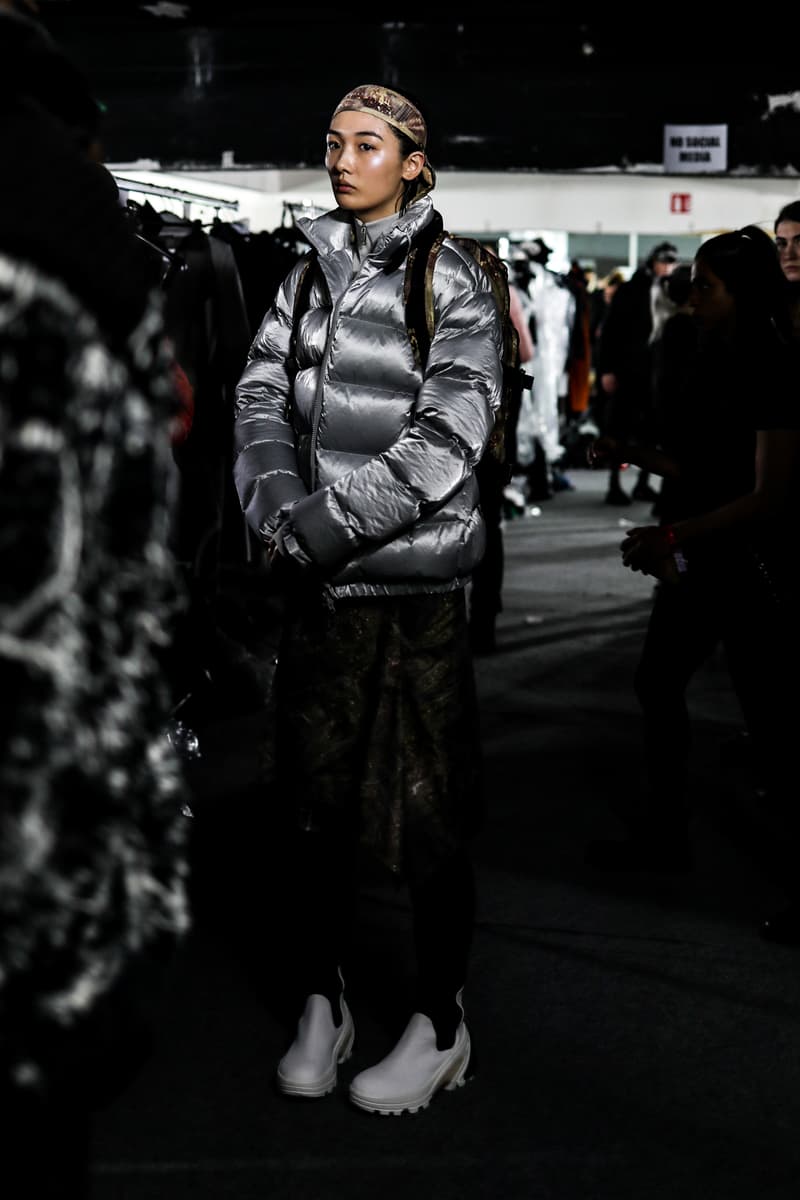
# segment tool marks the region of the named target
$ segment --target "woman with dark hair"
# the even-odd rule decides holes
[[[440,1089],[457,1087],[468,1076],[471,1054],[462,1001],[473,928],[474,882],[468,844],[480,821],[481,789],[477,706],[464,591],[487,542],[475,470],[490,437],[502,390],[502,327],[488,276],[467,249],[446,237],[432,273],[435,325],[424,369],[415,355],[406,321],[404,285],[408,255],[439,218],[429,194],[436,180],[427,155],[427,125],[416,102],[392,89],[370,83],[354,88],[336,105],[326,135],[325,161],[338,207],[319,217],[298,222],[314,250],[290,272],[255,338],[237,395],[235,479],[243,509],[290,594],[276,673],[277,741],[276,782],[290,829],[294,962],[287,967],[299,1021],[293,1042],[278,1066],[277,1085],[287,1096],[322,1097],[336,1086],[338,1064],[350,1055],[355,1030],[343,989],[360,853],[409,887],[418,976],[412,1016],[392,1053],[351,1081],[349,1098],[360,1108],[385,1114],[419,1110]],[[297,316],[296,298],[305,270],[313,271],[305,305]]]
[[[788,203],[781,208],[774,222],[775,245],[778,253],[778,259],[789,289],[794,329],[796,334],[800,334],[800,199]]]
[[[723,646],[770,802],[795,837],[794,799],[786,791],[797,721],[780,678],[791,688],[799,657],[794,605],[798,592],[795,540],[800,413],[798,360],[784,281],[770,236],[758,227],[748,226],[707,240],[695,254],[689,299],[697,328],[697,348],[685,372],[681,403],[686,419],[661,448],[644,448],[600,439],[594,446],[594,462],[646,462],[650,469],[672,480],[670,523],[631,529],[620,546],[624,565],[660,580],[634,682],[644,719],[647,801],[630,815],[628,841],[593,844],[589,858],[593,865],[615,869],[638,867],[682,871],[690,868],[688,771],[691,735],[685,694],[692,677],[719,644]]]

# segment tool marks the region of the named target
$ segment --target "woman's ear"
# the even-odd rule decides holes
[[[425,164],[425,156],[424,151],[411,151],[404,161],[402,172],[402,178],[407,181],[411,181],[419,176]]]

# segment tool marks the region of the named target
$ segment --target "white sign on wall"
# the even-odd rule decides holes
[[[664,171],[668,174],[723,172],[727,170],[727,125],[664,125]]]

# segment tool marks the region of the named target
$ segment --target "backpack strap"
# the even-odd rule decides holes
[[[417,361],[424,368],[427,360],[435,325],[433,301],[432,279],[437,255],[447,234],[443,227],[443,220],[438,211],[434,211],[433,217],[413,241],[407,257],[403,291],[405,310],[405,320],[409,338]]]
[[[304,258],[296,289],[292,312],[292,318],[289,355],[289,360],[296,369],[296,345],[298,328],[300,319],[308,307],[310,295],[314,280],[317,256],[316,250],[312,248],[307,253]]]
[[[213,279],[218,344],[221,350],[223,380],[227,402],[232,403],[236,385],[244,367],[252,337],[241,278],[233,248],[229,243],[212,233],[207,235],[207,242]]]

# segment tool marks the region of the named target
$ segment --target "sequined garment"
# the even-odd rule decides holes
[[[133,956],[188,929],[183,784],[180,765],[163,732],[170,700],[160,664],[182,599],[175,566],[167,550],[169,427],[174,401],[157,304],[148,310],[124,349],[112,354],[86,310],[63,288],[34,269],[0,255],[0,1068],[10,1071],[18,1084],[40,1083],[53,1031],[71,1028],[116,986]]]

